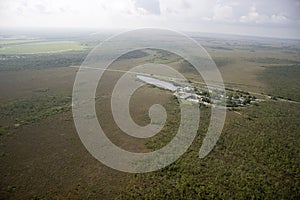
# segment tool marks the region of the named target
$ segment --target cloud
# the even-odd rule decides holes
[[[190,3],[186,0],[182,0],[181,3],[182,1],[182,5],[183,9],[187,9],[191,8],[191,7]]]
[[[266,35],[275,34],[275,29],[285,27],[286,33],[291,31],[300,33],[299,29],[300,25],[300,5],[299,0],[287,0],[283,1],[271,0],[255,0],[251,1],[243,0],[176,0],[88,0],[84,1],[80,0],[0,0],[0,27],[78,27],[82,28],[87,27],[106,29],[128,29],[142,27],[154,27],[167,28],[188,31],[218,32],[227,33],[241,33],[248,34],[249,30],[253,29],[255,34],[255,29],[265,29]]]
[[[286,17],[282,15],[277,15],[275,14],[271,16],[271,21],[275,23],[284,23],[289,21],[290,20]]]
[[[134,1],[137,8],[141,8],[145,10],[146,11],[151,14],[155,14],[159,15],[161,13],[160,10],[160,4],[158,0],[136,0]]]
[[[213,20],[224,21],[230,21],[234,20],[233,17],[233,10],[232,6],[227,5],[223,5],[219,3],[218,3],[214,6],[213,13],[214,14],[212,18]]]
[[[274,14],[270,16],[266,15],[267,14],[262,14],[258,12],[255,5],[252,5],[250,9],[248,14],[246,15],[241,16],[239,21],[243,23],[257,23],[261,24],[266,23],[285,23],[289,21],[289,19],[283,15],[279,14]]]
[[[240,17],[240,22],[247,23],[252,22],[257,23],[261,23],[266,22],[268,17],[266,15],[262,15],[260,14],[256,11],[256,7],[253,5],[250,9],[249,13],[246,15]]]

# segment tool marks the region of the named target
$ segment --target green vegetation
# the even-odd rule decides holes
[[[180,65],[179,71],[182,73],[193,73],[198,74],[197,70],[188,62],[185,60],[181,60]],[[235,61],[230,58],[222,57],[212,57],[213,60],[218,68],[220,68],[233,63]]]
[[[179,56],[175,54],[164,50],[158,49],[149,49],[154,51],[156,52],[153,58],[147,61],[153,63],[166,64],[171,63],[182,60],[183,59]]]
[[[4,40],[2,40],[2,46],[0,43],[0,71],[7,71],[25,69],[38,69],[52,67],[63,67],[73,65],[80,65],[90,50],[88,46],[82,45],[78,42],[74,41],[49,41],[45,42],[30,40],[8,40],[11,42],[6,44]]]
[[[9,131],[10,128],[11,127],[7,126],[0,125],[0,136],[3,135],[7,134]]]
[[[12,45],[2,46],[0,49],[0,54],[29,54],[48,53],[55,53],[71,51],[81,51],[86,49],[88,47],[80,45],[78,42],[72,41],[50,41],[48,42],[40,42],[28,43]]]
[[[259,63],[264,64],[299,64],[300,62],[298,61],[287,59],[282,59],[269,57],[266,57],[262,58],[254,58],[246,59],[247,61]]]
[[[49,54],[39,54],[17,55],[0,55],[0,71],[9,71],[25,69],[41,69],[53,67],[62,67],[74,65],[79,65],[83,62],[85,58],[88,53],[88,51],[77,51],[79,52],[73,51],[75,52],[69,52]]]
[[[203,159],[198,159],[198,153],[203,137],[207,130],[207,126],[210,114],[209,109],[205,108],[201,110],[202,119],[198,135],[194,142],[187,152],[179,159],[174,163],[164,169],[150,173],[136,175],[135,181],[131,184],[120,194],[119,199],[298,199],[300,196],[300,170],[299,166],[300,144],[299,130],[300,116],[298,110],[300,109],[299,105],[281,102],[265,102],[259,107],[254,106],[243,109],[242,115],[229,115],[220,139],[214,149],[208,156]],[[171,139],[175,129],[170,125],[168,128],[169,133],[153,139],[148,145],[151,149],[156,149],[162,146]]]
[[[223,67],[229,64],[231,64],[235,61],[233,59],[226,57],[212,57],[213,61],[214,61],[218,68]]]
[[[18,44],[23,43],[27,43],[38,42],[39,40],[21,39],[3,39],[5,40],[0,40],[0,46],[5,45]]]
[[[267,84],[267,91],[271,96],[275,96],[281,98],[293,100],[298,101],[300,101],[300,84],[299,80],[300,74],[300,66],[298,65],[295,65],[291,66],[279,66],[265,67],[264,73],[260,75],[260,80],[261,80]]]
[[[38,122],[52,115],[65,112],[71,110],[71,96],[66,94],[56,95],[49,95],[47,94],[42,96],[37,96],[30,98],[26,98],[20,99],[1,105],[0,108],[1,117],[13,119],[16,126],[20,126]],[[0,127],[0,132],[2,133],[8,130],[8,126],[2,127],[4,126]],[[12,126],[14,125],[9,125]]]
[[[193,65],[189,63],[189,62],[185,60],[181,60],[180,62],[180,66],[179,71],[181,73],[191,73],[198,74],[197,70],[193,67]]]
[[[241,107],[252,104],[258,105],[258,103],[256,103],[260,100],[256,101],[257,100],[255,96],[251,96],[248,92],[240,91],[232,92],[233,90],[229,91],[231,92],[227,92],[226,103],[227,107],[238,107],[243,106]]]
[[[234,50],[234,49],[222,46],[208,46],[208,48],[212,49],[221,50],[225,50],[230,51]]]
[[[32,91],[40,93],[48,92],[49,90],[49,88],[38,88]]]
[[[156,172],[132,175],[108,170],[90,156],[77,137],[72,122],[62,124],[66,140],[53,136],[53,132],[45,136],[39,133],[48,128],[49,117],[53,116],[53,123],[58,123],[62,120],[71,120],[71,94],[53,94],[52,85],[37,85],[30,89],[31,94],[14,91],[18,95],[3,99],[0,109],[0,128],[1,144],[0,157],[2,157],[3,175],[2,191],[6,190],[13,196],[0,196],[4,198],[27,198],[32,194],[36,194],[35,198],[43,198],[47,199],[60,198],[113,198],[117,193],[119,199],[300,199],[300,113],[300,104],[281,101],[282,98],[300,101],[299,81],[300,73],[299,62],[293,61],[298,58],[283,51],[288,50],[298,56],[299,48],[267,45],[258,43],[252,45],[253,41],[248,44],[237,40],[228,45],[223,42],[213,44],[214,60],[222,73],[227,74],[225,81],[232,83],[226,90],[228,96],[227,104],[235,108],[230,108],[222,134],[212,152],[202,160],[197,157],[210,120],[210,107],[200,103],[201,117],[198,134],[189,150],[173,164]],[[96,45],[98,41],[82,41],[78,42],[46,42],[27,40],[0,41],[0,71],[31,69],[41,69],[74,65],[80,65],[89,51],[88,46]],[[182,73],[194,74],[195,70],[190,64],[178,56],[162,50],[152,51],[148,49],[133,51],[119,58],[119,60],[145,58],[139,60],[172,65]],[[156,150],[166,145],[177,132],[180,118],[180,111],[177,98],[172,96],[166,107],[168,118],[163,130],[155,136],[144,141],[148,150]],[[253,102],[256,98],[246,91],[263,92],[271,95],[273,99],[257,103]],[[106,125],[110,137],[121,143],[113,122],[108,119]],[[47,136],[44,149],[45,155],[36,154],[36,147],[31,142],[33,136],[37,143]],[[210,102],[210,97],[207,91],[198,90],[196,93],[208,96],[203,101]],[[109,92],[102,91],[103,95],[97,100],[106,102]],[[42,182],[48,183],[44,190],[35,190]],[[119,176],[128,176],[125,189]],[[33,128],[40,135],[38,139],[30,133]],[[109,113],[103,108],[103,118],[110,118]],[[248,87],[259,82],[263,83],[253,89]],[[16,72],[11,81],[17,80],[20,73]],[[243,108],[237,108],[238,104],[252,104]],[[51,171],[51,182],[44,172]],[[61,85],[62,92],[72,87]],[[53,83],[61,78],[53,74]],[[17,136],[25,136],[29,143],[23,142],[22,137]],[[12,138],[4,136],[17,132]],[[110,86],[113,78],[104,83]],[[147,112],[146,117],[140,119],[150,120]],[[138,107],[146,103],[142,100]],[[257,82],[257,74],[263,72],[259,77]],[[45,158],[49,158],[49,162],[44,162]],[[29,183],[30,187],[22,187]],[[24,144],[25,148],[18,149]],[[129,143],[125,139],[123,144]],[[56,147],[55,143],[62,143]],[[60,180],[64,176],[64,183]],[[219,41],[213,38],[212,42]],[[259,67],[263,64],[268,67]],[[134,60],[127,62],[133,64]],[[236,100],[243,96],[239,102]],[[4,83],[10,84],[10,80]]]
[[[166,109],[168,113],[168,117],[165,125],[161,132],[153,137],[148,141],[146,143],[147,148],[151,149],[152,150],[156,150],[161,148],[167,144],[174,137],[177,132],[180,122],[180,107],[179,102],[177,98],[173,96],[170,100],[166,106]],[[159,141],[161,142],[156,142]]]
[[[129,59],[135,59],[144,57],[148,56],[148,53],[144,51],[140,50],[134,50],[136,51],[132,51],[125,54],[118,58],[118,60]]]

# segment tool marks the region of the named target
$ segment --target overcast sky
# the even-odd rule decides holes
[[[76,27],[106,29],[127,29],[143,27],[153,27],[174,29],[180,31],[192,31],[220,33],[266,36],[288,38],[300,38],[300,0],[256,0],[252,1],[240,0],[132,0],[84,0],[80,1],[76,0],[0,0],[0,27],[57,27],[72,28]]]

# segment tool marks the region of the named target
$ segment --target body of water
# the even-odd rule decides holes
[[[157,87],[169,90],[173,92],[177,90],[179,88],[171,83],[165,81],[161,81],[161,80],[145,76],[139,75],[136,77],[143,81],[149,84],[151,84],[157,86]]]

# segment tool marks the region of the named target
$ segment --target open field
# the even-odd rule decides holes
[[[28,54],[49,53],[56,53],[72,51],[80,51],[86,49],[86,46],[81,46],[78,42],[72,41],[52,41],[48,42],[37,42],[31,43],[33,42],[21,44],[8,43],[11,45],[4,46],[0,48],[0,54]],[[2,41],[3,44],[6,41]]]
[[[27,43],[38,42],[39,40],[22,39],[3,39],[1,40],[0,41],[0,45],[10,45],[14,44]]]
[[[73,43],[54,43],[52,47],[47,41],[45,46],[41,45],[39,52],[52,50],[69,49],[68,45],[77,45],[78,52],[68,52],[49,54],[33,54],[37,50],[32,46],[22,46],[21,50],[30,54],[17,57],[13,55],[2,55],[0,64],[0,199],[202,199],[300,199],[300,193],[300,139],[299,134],[300,115],[300,104],[273,100],[267,100],[256,105],[227,111],[226,123],[220,139],[211,153],[203,159],[198,159],[198,153],[209,123],[210,109],[202,106],[199,132],[192,145],[185,154],[174,163],[163,169],[155,172],[135,175],[120,172],[107,167],[99,162],[88,153],[81,142],[75,129],[71,109],[71,100],[72,89],[78,67],[88,52],[77,41]],[[168,114],[168,120],[162,131],[151,139],[137,139],[123,133],[116,124],[111,113],[110,100],[113,87],[124,71],[146,62],[163,63],[173,67],[189,78],[202,81],[179,57],[151,49],[146,50],[133,52],[120,58],[109,67],[116,71],[104,71],[105,76],[98,85],[96,96],[96,107],[98,119],[105,132],[112,142],[124,149],[135,152],[148,152],[160,148],[169,142],[177,131],[180,114],[178,103],[170,92],[147,85],[137,90],[131,99],[130,112],[134,121],[141,126],[149,123],[148,111],[150,106],[158,103],[164,105]],[[204,37],[204,45],[215,61],[221,72],[226,86],[244,90],[284,97],[299,101],[300,88],[299,83],[299,50],[289,45],[281,46],[276,43],[262,45],[259,43],[240,41],[209,40]]]

